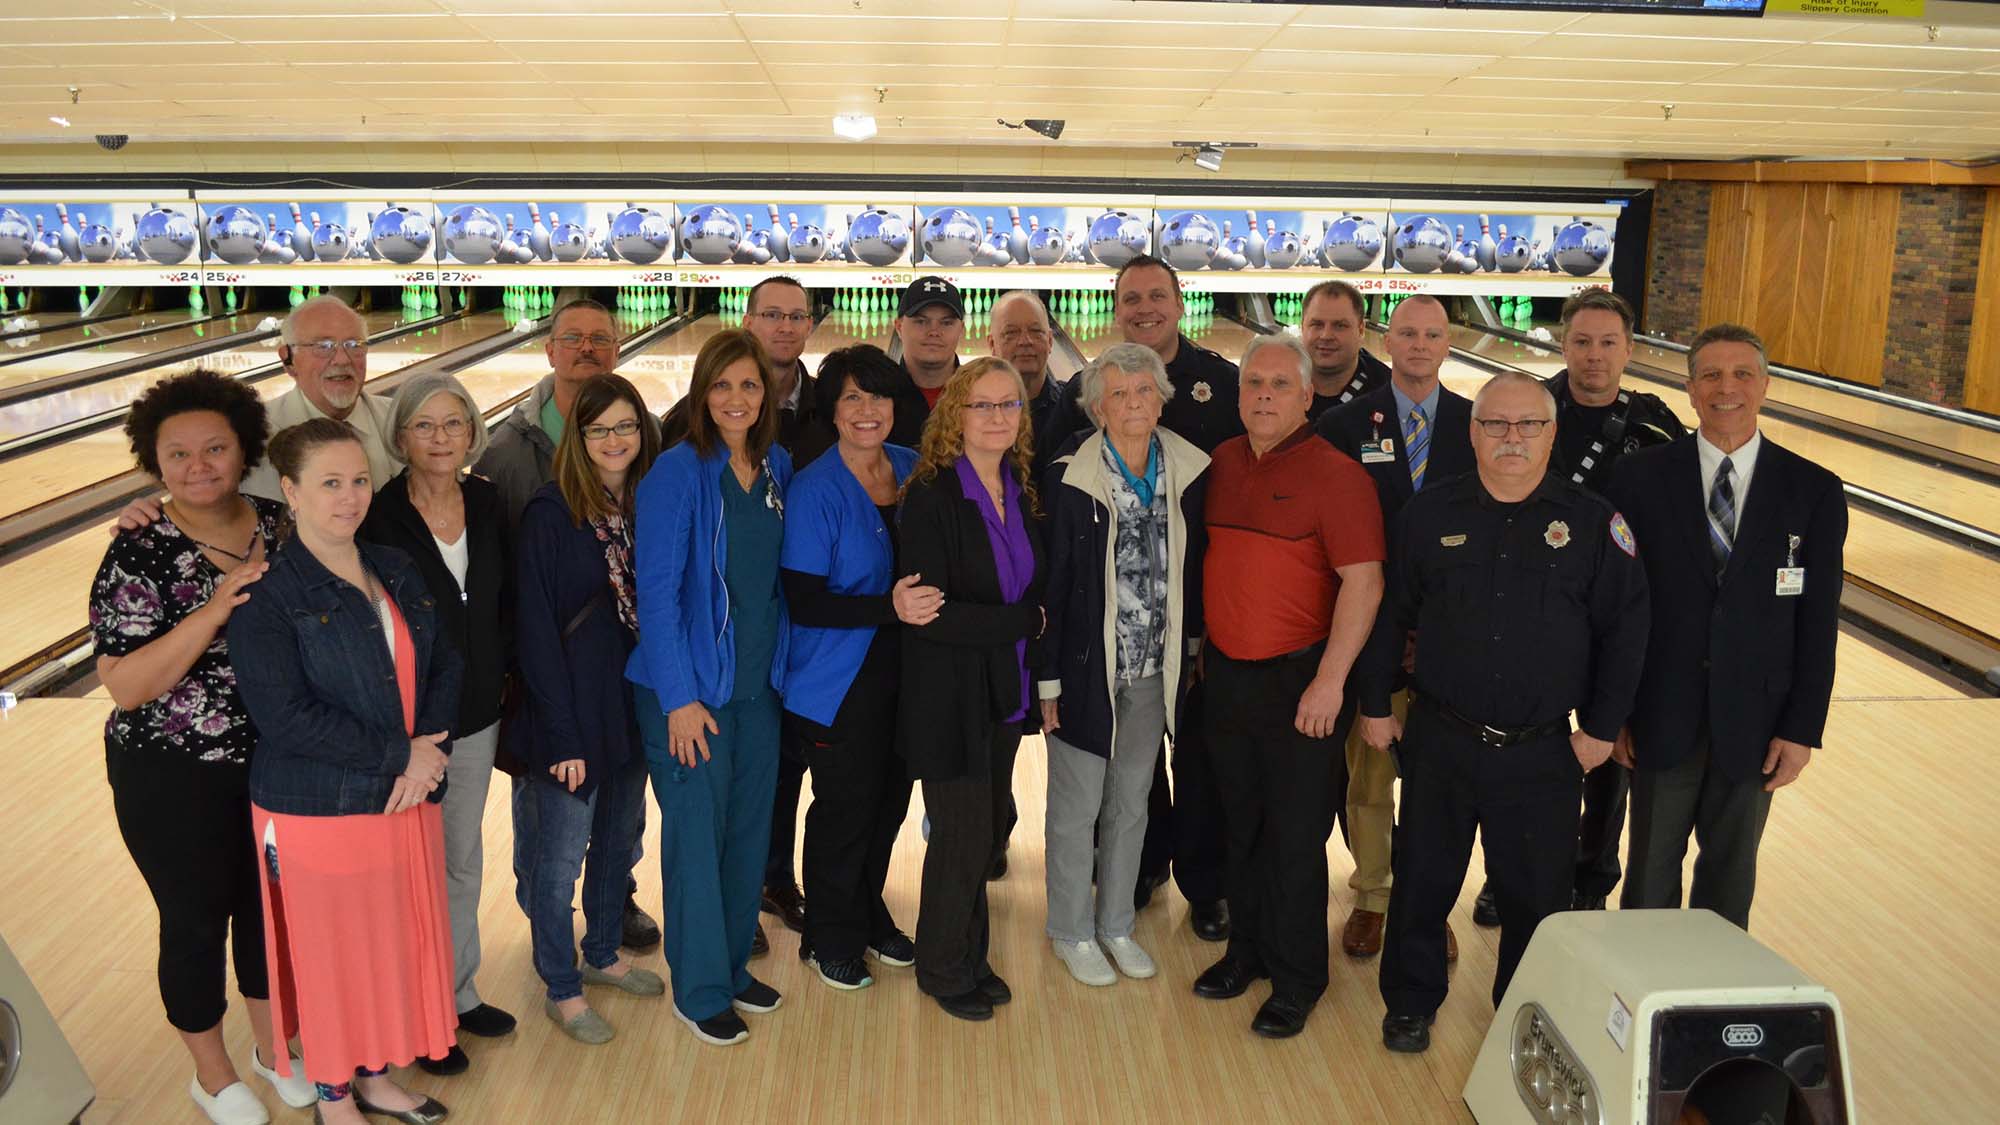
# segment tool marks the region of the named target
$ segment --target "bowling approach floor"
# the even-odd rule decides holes
[[[849,1122],[1020,1121],[1470,1122],[1458,1096],[1493,1014],[1488,998],[1498,933],[1473,927],[1469,911],[1482,875],[1477,855],[1452,920],[1464,950],[1427,1056],[1395,1056],[1380,1048],[1376,964],[1331,953],[1332,984],[1303,1036],[1279,1044],[1258,1039],[1246,1027],[1264,991],[1223,1003],[1191,996],[1191,979],[1221,952],[1187,930],[1185,901],[1169,886],[1140,917],[1137,935],[1161,966],[1158,978],[1094,990],[1071,981],[1044,940],[1044,744],[1025,740],[1014,780],[1021,811],[1007,878],[991,885],[994,963],[1017,994],[990,1024],[970,1025],[948,1018],[918,993],[908,970],[879,969],[875,987],[851,994],[825,988],[796,958],[798,937],[770,924],[774,951],[752,969],[787,996],[781,1011],[751,1020],[753,1039],[731,1050],[697,1044],[662,1003],[591,990],[619,1039],[595,1050],[568,1041],[541,1014],[526,924],[512,897],[506,786],[494,786],[486,813],[482,997],[521,1016],[512,1037],[466,1042],[473,1070],[450,1080],[404,1072],[466,1122],[775,1121]],[[2000,891],[1986,874],[2000,865],[2000,829],[1979,787],[1964,785],[1965,762],[1988,745],[2000,700],[1976,700],[1866,639],[1844,632],[1828,744],[1799,782],[1773,802],[1753,933],[1842,998],[1861,1121],[2000,1120],[2000,1093],[1974,1063],[1996,1049],[1983,998],[2000,987],[1990,948],[2000,921]],[[186,1097],[187,1058],[161,1016],[153,969],[156,933],[152,904],[114,829],[98,731],[109,706],[101,691],[87,699],[30,699],[0,718],[0,745],[34,751],[0,754],[0,812],[16,851],[43,861],[0,868],[0,910],[7,936],[99,1088],[88,1125],[192,1125],[202,1119]],[[923,848],[915,799],[895,853],[887,901],[906,930],[915,924]],[[1330,847],[1330,929],[1347,914],[1349,861],[1337,842]],[[234,1059],[247,1058],[250,1038],[238,1003],[224,1025]],[[640,901],[658,907],[660,870],[650,861],[639,866]],[[304,1121],[252,1080],[278,1121]],[[664,972],[657,952],[639,963]]]

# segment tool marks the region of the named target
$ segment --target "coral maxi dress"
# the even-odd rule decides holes
[[[457,1021],[439,804],[427,800],[400,813],[315,816],[276,814],[253,806],[253,825],[263,858],[263,898],[273,1026],[300,1037],[307,1078],[330,1085],[351,1081],[357,1070],[410,1065],[417,1056],[443,1057],[455,1042]],[[380,610],[390,638],[405,727],[413,734],[416,695],[414,646],[399,608],[385,591]],[[279,1072],[289,1074],[289,1060],[280,1051]]]

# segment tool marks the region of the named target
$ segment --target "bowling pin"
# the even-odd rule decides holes
[[[1008,246],[1010,254],[1016,264],[1027,264],[1029,260],[1028,255],[1028,231],[1023,229],[1018,206],[1009,205],[1008,210],[1012,226],[1008,236]]]
[[[1497,270],[1497,243],[1491,234],[1488,214],[1479,214],[1479,220],[1481,235],[1478,246],[1477,260],[1481,269],[1490,272]]]
[[[305,261],[314,260],[311,229],[305,225],[300,206],[296,201],[289,204],[294,223],[291,229],[293,248],[299,260]]]
[[[528,202],[528,208],[533,226],[529,244],[536,258],[543,261],[551,260],[552,254],[550,228],[543,222],[537,202]]]
[[[189,290],[188,307],[198,313],[205,309],[205,298],[200,286],[191,286]]]
[[[1258,219],[1254,210],[1246,210],[1247,222],[1244,255],[1251,268],[1262,269],[1266,264],[1264,241],[1258,237]]]
[[[73,262],[81,259],[78,235],[75,227],[72,223],[66,204],[58,202],[56,208],[62,226],[58,234],[60,248],[65,259]]]
[[[772,258],[781,263],[790,262],[790,253],[788,232],[781,226],[779,210],[773,202],[767,205],[770,226],[769,247]]]
[[[609,212],[605,214],[606,221],[604,229],[605,233],[602,244],[603,255],[606,260],[617,261],[619,257],[612,234],[612,225],[613,215]]]

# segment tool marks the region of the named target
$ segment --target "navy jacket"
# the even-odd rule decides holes
[[[1710,762],[1726,777],[1744,783],[1760,776],[1771,738],[1779,737],[1811,747],[1821,746],[1834,679],[1836,638],[1848,516],[1841,481],[1832,473],[1764,437],[1730,559],[1719,581],[1715,575],[1695,436],[1625,455],[1615,462],[1606,492],[1629,522],[1649,579],[1652,623],[1640,689],[1629,721],[1637,769],[1666,769],[1686,759],[1704,725],[1710,736]],[[1777,570],[1789,561],[1806,570],[1802,595],[1776,595]]]
[[[252,801],[269,812],[297,815],[338,816],[380,813],[386,807],[395,778],[408,767],[410,733],[405,728],[393,661],[376,612],[365,593],[333,575],[293,537],[273,551],[268,572],[247,590],[250,600],[232,613],[228,627],[230,653],[240,692],[260,732],[249,781]],[[417,672],[415,733],[454,732],[463,664],[455,646],[441,638],[437,607],[413,563],[396,549],[358,541],[361,556],[397,604],[411,634]],[[441,783],[428,799],[441,802],[446,788]]]
[[[529,501],[520,519],[515,627],[527,721],[508,724],[508,751],[530,767],[529,777],[553,784],[547,768],[562,760],[582,759],[586,780],[575,792],[586,800],[599,781],[642,752],[630,683],[620,674],[637,641],[620,620],[610,582],[605,547],[589,524],[578,528],[557,485],[545,485]]]
[[[1102,433],[1095,433],[1055,461],[1040,492],[1047,513],[1048,573],[1046,592],[1047,631],[1041,649],[1037,695],[1059,700],[1059,737],[1070,746],[1108,759],[1115,741],[1116,608],[1114,472],[1104,465]],[[1203,636],[1201,563],[1206,550],[1203,507],[1208,459],[1199,449],[1162,426],[1158,431],[1164,464],[1160,486],[1169,507],[1168,560],[1169,604],[1162,672],[1168,701],[1168,733],[1175,730],[1175,705],[1188,641]]]
[[[457,584],[422,516],[409,499],[407,469],[377,491],[359,534],[367,540],[404,551],[416,566],[427,588],[440,594],[438,605],[441,631],[452,641],[465,663],[455,733],[463,735],[480,731],[500,720],[503,687],[512,644],[513,570],[509,540],[509,517],[496,485],[473,475],[461,481],[468,545],[466,589],[457,597]]]
[[[1316,433],[1362,465],[1376,483],[1385,529],[1392,527],[1395,515],[1414,494],[1404,433],[1391,384],[1385,384],[1321,415],[1315,426]],[[1470,435],[1472,402],[1446,388],[1440,388],[1425,471],[1425,487],[1477,468]],[[1394,442],[1394,461],[1365,461],[1362,446],[1376,442],[1385,437]]]

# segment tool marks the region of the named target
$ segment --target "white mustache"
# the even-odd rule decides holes
[[[1528,457],[1529,451],[1528,444],[1521,442],[1503,442],[1495,448],[1490,456],[1491,461],[1510,456]]]

